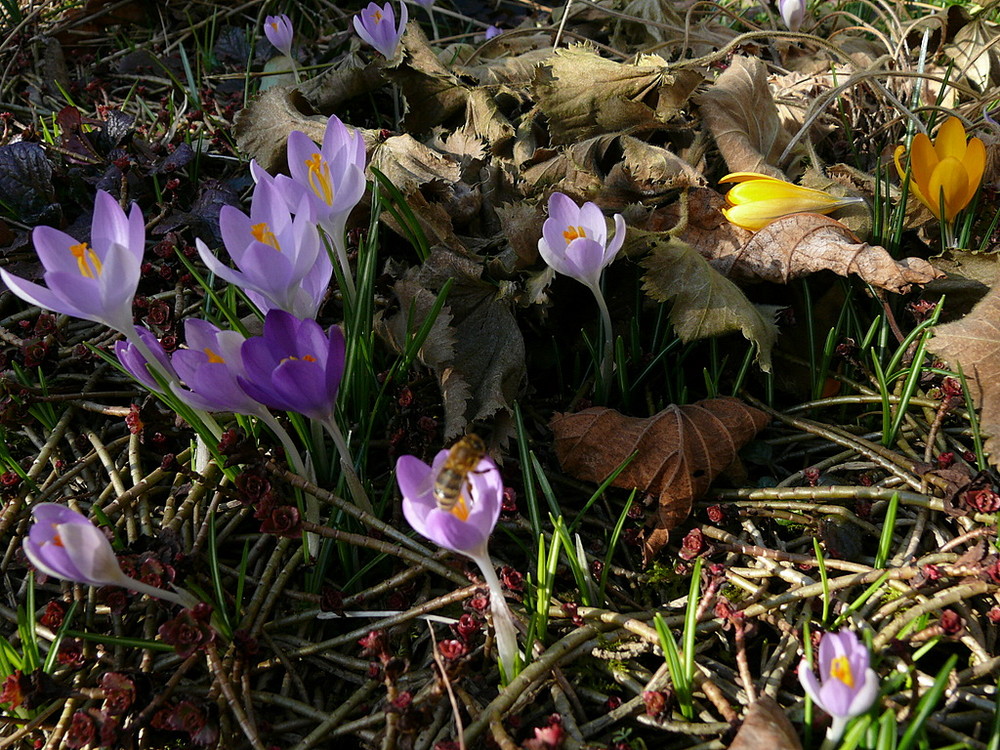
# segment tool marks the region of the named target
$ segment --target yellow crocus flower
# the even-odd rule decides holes
[[[968,205],[979,187],[985,167],[986,155],[983,142],[977,136],[966,141],[966,131],[960,119],[952,116],[941,126],[933,143],[925,133],[918,133],[913,139],[910,152],[910,181],[909,190],[942,222],[951,223],[959,211]],[[899,145],[894,154],[896,167],[902,179],[906,180],[906,173],[900,161],[906,147]]]
[[[859,197],[836,197],[826,192],[800,186],[762,174],[750,172],[738,172],[725,175],[719,183],[738,183],[725,195],[730,207],[722,210],[728,221],[747,230],[756,231],[786,215],[805,212],[827,214],[846,205],[863,202]]]

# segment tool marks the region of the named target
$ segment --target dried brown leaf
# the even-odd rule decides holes
[[[439,291],[447,279],[453,280],[447,303],[420,354],[421,361],[434,371],[441,388],[444,404],[444,438],[448,440],[462,433],[470,423],[510,411],[526,373],[523,338],[507,301],[499,297],[495,286],[481,280],[482,264],[439,247],[433,252],[424,265],[411,271],[398,288],[401,310],[380,326],[380,332],[400,352],[407,336],[418,330],[426,318]]]
[[[995,466],[1000,465],[1000,445],[997,440],[1000,435],[1000,285],[995,285],[987,295],[962,320],[934,327],[934,335],[928,346],[930,350],[948,361],[956,368],[960,366],[967,380],[973,399],[981,411],[980,422],[980,431],[989,437],[985,445],[991,463]]]
[[[768,86],[766,69],[762,59],[737,56],[710,89],[696,99],[705,123],[711,132],[731,172],[756,172],[784,179],[784,175],[778,167],[777,161],[791,137],[782,127],[772,95]]]
[[[863,243],[846,227],[835,220],[818,214],[794,214],[775,221],[753,235],[738,252],[728,252],[729,248],[706,248],[711,255],[707,258],[712,266],[728,278],[779,283],[827,269],[844,277],[855,273],[872,286],[903,294],[914,284],[921,285],[941,276],[928,262],[918,258],[905,258],[896,262],[882,247]]]
[[[671,302],[670,319],[678,336],[685,342],[738,331],[757,346],[757,362],[765,372],[771,369],[770,355],[777,337],[777,328],[773,321],[773,311],[755,306],[736,285],[710,266],[702,256],[687,244],[667,234],[630,230],[626,243],[627,253],[647,252],[642,265],[648,270],[643,279],[643,288],[646,294],[660,302]]]
[[[944,47],[945,54],[955,63],[957,78],[965,77],[980,92],[996,86],[1000,79],[1000,57],[995,42],[1000,27],[977,17],[958,31],[951,42]]]
[[[675,76],[668,73],[666,61],[656,56],[645,56],[636,64],[620,63],[601,57],[589,47],[579,45],[557,51],[546,63],[536,68],[532,88],[539,106],[548,118],[552,143],[564,144],[607,133],[641,133],[659,130],[678,113],[695,87],[702,80],[699,75],[688,72]]]
[[[405,196],[413,193],[423,185],[439,180],[446,185],[458,182],[461,176],[461,169],[457,160],[449,158],[421,143],[408,134],[390,137],[376,147],[371,155],[370,166],[380,170]]]
[[[742,725],[728,750],[802,750],[802,745],[794,728],[783,709],[770,696],[762,695],[748,709]]]
[[[411,133],[425,133],[433,127],[442,123],[465,107],[469,92],[468,88],[444,65],[440,62],[430,47],[426,36],[418,24],[410,23],[402,39],[403,51],[403,64],[385,69],[387,77],[397,84],[405,102],[404,128]]]
[[[733,398],[716,398],[681,406],[674,405],[648,418],[629,417],[611,409],[598,407],[571,414],[555,414],[550,423],[554,436],[554,448],[562,469],[575,478],[596,483],[602,482],[633,453],[638,454],[613,482],[613,486],[649,492],[658,497],[658,506],[649,519],[652,530],[645,543],[644,558],[648,563],[666,542],[670,531],[688,517],[694,500],[703,495],[717,476],[736,459],[738,451],[768,423],[768,415]]]

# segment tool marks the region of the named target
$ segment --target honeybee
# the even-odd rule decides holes
[[[434,479],[433,494],[439,509],[450,512],[460,501],[464,487],[468,485],[471,496],[471,484],[468,479],[468,474],[472,472],[486,453],[486,445],[480,437],[471,433],[466,435],[453,444],[442,467]]]

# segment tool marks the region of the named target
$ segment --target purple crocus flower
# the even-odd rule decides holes
[[[543,224],[542,235],[538,242],[538,250],[544,261],[556,271],[576,279],[593,289],[599,289],[601,272],[612,262],[622,246],[625,236],[624,218],[619,214],[614,215],[615,231],[614,237],[608,242],[607,228],[603,214],[596,204],[589,201],[578,207],[566,194],[556,192],[551,195],[548,203],[549,217]]]
[[[402,506],[404,517],[419,534],[445,548],[469,557],[477,564],[490,590],[490,600],[501,665],[508,681],[515,676],[518,653],[516,630],[500,584],[488,552],[488,541],[498,519],[502,503],[503,485],[499,470],[489,457],[482,458],[473,471],[467,474],[465,485],[457,503],[448,510],[439,507],[433,491],[435,482],[449,455],[448,449],[437,454],[431,466],[411,455],[400,456],[396,466],[396,479],[403,497]]]
[[[269,42],[279,51],[286,56],[291,57],[291,51],[293,36],[293,27],[290,18],[285,14],[280,14],[275,16],[266,16],[264,24],[264,33]]]
[[[247,394],[268,407],[301,413],[328,426],[332,425],[335,402],[345,363],[345,340],[339,327],[333,325],[326,334],[315,320],[298,318],[282,310],[271,310],[265,317],[263,336],[247,339],[240,347],[245,376],[238,376],[237,381]]]
[[[395,55],[408,21],[408,13],[405,3],[400,4],[400,21],[398,29],[395,25],[395,15],[390,2],[381,7],[372,2],[352,19],[356,31],[361,38],[388,59],[392,59]]]
[[[288,161],[291,179],[281,176],[273,178],[287,196],[304,194],[309,202],[312,218],[326,233],[333,245],[351,298],[354,296],[354,285],[347,256],[345,235],[347,218],[364,195],[366,187],[365,171],[366,163],[366,147],[360,132],[346,126],[334,115],[329,118],[324,134],[322,146],[318,146],[306,135],[300,131],[291,131],[287,141]]]
[[[23,543],[25,554],[36,569],[51,576],[93,586],[115,585],[190,607],[190,594],[186,597],[154,587],[125,575],[106,536],[83,515],[66,507],[53,503],[39,503],[32,508],[35,521]]]
[[[213,273],[246,291],[251,300],[265,312],[278,308],[300,317],[315,317],[332,276],[332,264],[322,248],[320,238],[303,195],[300,209],[293,218],[277,181],[262,180],[255,186],[249,217],[234,207],[224,205],[220,213],[220,227],[225,247],[239,270],[232,269],[220,262],[200,239],[196,239],[196,245],[203,262]]]
[[[879,696],[879,683],[877,675],[870,667],[870,655],[868,649],[853,632],[843,630],[836,633],[828,633],[823,636],[819,648],[820,679],[818,679],[807,661],[803,659],[798,668],[798,676],[806,693],[818,706],[832,717],[833,721],[827,733],[828,740],[835,743],[842,736],[849,720],[866,712]]]
[[[495,25],[489,25],[485,31],[485,38],[487,41],[503,33],[503,30],[499,27]]]
[[[175,389],[176,395],[195,408],[211,412],[222,411],[261,416],[265,408],[244,391],[238,382],[238,377],[246,374],[242,363],[241,348],[246,339],[238,331],[222,330],[206,320],[190,318],[185,321],[185,337],[187,348],[178,350],[173,354],[172,362],[177,374],[190,390]]]
[[[114,348],[117,358],[122,365],[134,378],[151,391],[161,394],[163,390],[149,371],[147,355],[132,341],[117,341]],[[135,331],[139,338],[153,355],[160,372],[168,375],[170,380],[176,380],[177,375],[166,352],[153,332],[143,326],[135,326]]]
[[[0,278],[14,294],[31,304],[63,314],[101,323],[121,332],[129,333],[133,325],[132,303],[139,280],[145,240],[145,229],[141,210],[134,203],[127,217],[114,198],[106,192],[98,191],[95,201],[90,243],[80,242],[64,232],[47,226],[36,227],[32,234],[33,243],[45,270],[43,277],[48,287],[22,279],[0,268]]]
[[[563,193],[555,192],[549,197],[549,218],[543,223],[542,236],[538,241],[538,249],[542,258],[553,270],[576,279],[592,290],[600,309],[604,342],[600,369],[602,382],[608,383],[611,373],[612,340],[610,315],[600,285],[601,275],[605,267],[614,260],[625,239],[625,224],[621,214],[614,215],[615,235],[609,242],[604,215],[595,203],[587,202],[580,206]]]

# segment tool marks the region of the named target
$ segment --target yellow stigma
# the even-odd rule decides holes
[[[470,514],[470,510],[466,502],[464,494],[462,494],[454,506],[450,509],[450,513],[460,520],[464,522],[468,520]]]
[[[850,688],[854,688],[854,678],[848,660],[846,656],[842,656],[832,659],[830,667],[830,676],[839,680]]]
[[[562,233],[567,244],[578,238],[585,238],[586,234],[585,229],[581,226],[574,227],[570,226]]]
[[[377,10],[373,13],[373,18],[376,23],[381,22],[383,18],[383,15],[381,11]]]
[[[207,357],[209,363],[225,363],[224,358],[217,354],[215,351],[207,347],[203,349],[203,350]]]
[[[322,157],[321,153],[314,153],[305,163],[308,169],[308,177],[310,186],[315,194],[328,205],[332,205],[334,197],[332,182],[329,165]]]
[[[276,237],[270,228],[267,222],[262,222],[251,226],[251,233],[256,240],[272,247],[280,252],[281,250],[280,245]]]
[[[102,273],[102,263],[95,253],[89,249],[87,243],[81,243],[70,247],[70,251],[77,260],[79,270],[82,276],[89,278],[94,278]]]

